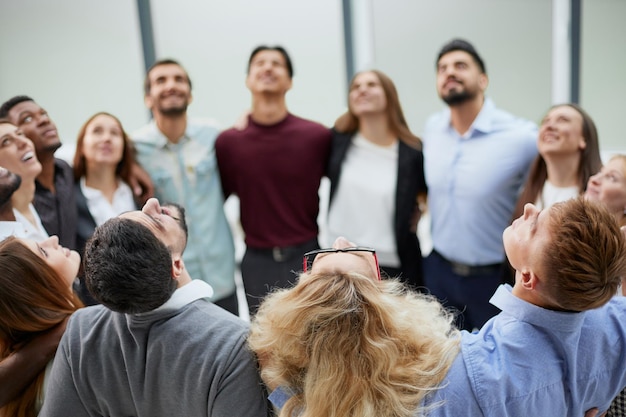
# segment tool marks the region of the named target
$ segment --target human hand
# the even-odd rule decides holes
[[[602,414],[598,416],[597,413],[599,412],[598,408],[592,408],[585,413],[584,417],[605,417],[607,413],[608,412],[605,412]]]
[[[154,196],[154,187],[151,179],[148,173],[137,163],[132,163],[129,181],[129,185],[133,191],[134,198],[139,202],[139,206],[141,206],[150,198]]]
[[[233,126],[233,128],[240,131],[245,130],[248,126],[248,117],[251,113],[250,110],[246,110],[238,117]]]

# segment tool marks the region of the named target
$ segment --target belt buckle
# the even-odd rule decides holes
[[[276,262],[280,262],[284,261],[285,257],[280,247],[273,247],[272,249],[272,253],[274,261]]]
[[[457,275],[463,276],[467,276],[471,275],[471,266],[465,264],[453,263],[452,262],[453,270]]]

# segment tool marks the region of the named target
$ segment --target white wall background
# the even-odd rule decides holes
[[[601,148],[605,158],[617,152],[626,153],[626,134],[624,130],[624,123],[626,114],[626,0],[583,0],[581,70],[581,104],[588,112],[594,120],[598,128]]]
[[[435,62],[439,49],[452,38],[461,37],[471,42],[484,60],[490,81],[487,94],[492,97],[498,106],[520,116],[537,121],[550,104],[551,50],[551,2],[544,0],[440,0],[436,1],[422,0],[373,0],[375,52],[376,65],[395,80],[405,109],[411,109],[405,114],[412,129],[420,134],[428,115],[445,107],[437,95],[435,87]]]
[[[295,71],[293,88],[288,94],[288,104],[292,112],[328,125],[345,109],[345,68],[341,3],[335,0],[317,0],[313,2],[282,0],[253,1],[248,0],[208,1],[194,0],[152,0],[151,5],[157,58],[169,57],[180,60],[192,77],[194,101],[188,110],[191,117],[214,117],[225,127],[230,126],[250,105],[250,96],[244,85],[248,55],[259,44],[280,44],[290,52]],[[144,69],[136,1],[128,0],[86,1],[82,0],[0,0],[0,61],[2,65],[0,80],[0,103],[19,93],[31,96],[48,111],[56,123],[65,146],[60,151],[63,157],[72,157],[77,132],[84,121],[95,112],[105,110],[119,117],[127,131],[131,132],[148,121],[148,111],[144,108],[142,88]]]
[[[295,68],[294,88],[288,95],[288,104],[294,113],[330,125],[345,108],[345,69],[341,2],[337,0],[227,0],[153,0],[151,4],[157,56],[179,59],[187,68],[194,83],[194,102],[190,108],[191,116],[217,118],[226,128],[249,106],[249,95],[244,85],[245,69],[249,53],[257,44],[283,44],[292,56]],[[80,126],[94,112],[105,110],[119,116],[127,130],[132,131],[149,120],[143,104],[142,84],[144,73],[139,26],[135,0],[86,1],[82,0],[0,0],[0,102],[18,94],[31,95],[51,113],[66,144],[72,144]],[[461,36],[473,42],[486,62],[490,83],[488,92],[500,107],[535,121],[539,121],[551,103],[551,44],[552,6],[550,0],[355,0],[367,3],[371,14],[373,56],[367,58],[371,65],[389,74],[396,82],[410,127],[419,134],[428,115],[442,108],[434,87],[434,62],[438,49],[451,38]],[[626,80],[623,73],[626,66],[626,0],[583,0],[581,103],[598,123],[603,151],[610,152],[626,149],[621,124],[625,112]],[[73,154],[73,146],[62,148],[62,156]]]

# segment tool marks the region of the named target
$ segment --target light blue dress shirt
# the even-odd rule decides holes
[[[503,311],[488,321],[478,333],[462,332],[461,353],[456,359],[443,382],[443,387],[430,398],[427,404],[443,401],[443,405],[433,410],[428,417],[488,416],[499,417],[513,416],[518,417],[536,416],[543,417],[582,417],[586,411],[597,406],[603,413],[626,383],[626,297],[616,297],[601,308],[580,313],[558,312],[541,308],[512,295],[510,286],[505,285],[498,288],[490,302]]]
[[[189,235],[188,242],[183,258],[186,268],[193,279],[200,279],[210,284],[214,292],[212,300],[218,300],[231,295],[235,292],[234,272],[235,268],[233,239],[223,208],[224,199],[214,149],[214,143],[219,131],[213,123],[196,121],[189,121],[184,135],[177,144],[170,143],[153,121],[132,135],[137,149],[139,161],[152,178],[155,188],[155,195],[161,203],[172,202],[179,204],[185,208]]]
[[[430,117],[426,125],[423,137],[423,147],[425,176],[428,187],[428,198],[433,246],[441,255],[450,260],[471,265],[485,265],[503,262],[504,256],[502,232],[509,225],[518,194],[527,174],[530,164],[537,154],[537,128],[534,123],[518,118],[497,108],[491,100],[486,98],[482,108],[468,132],[463,137],[450,125],[450,110],[446,109]]]

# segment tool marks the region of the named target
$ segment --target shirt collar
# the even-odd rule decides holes
[[[166,136],[161,132],[156,124],[155,120],[150,121],[151,130],[153,130],[154,144],[156,146],[159,148],[168,148],[175,147],[189,140],[190,137],[193,137],[193,132],[191,132],[192,128],[188,122],[183,136],[180,141],[176,144],[170,142]]]
[[[502,310],[506,314],[513,316],[516,319],[538,327],[547,328],[552,331],[569,332],[573,331],[581,327],[585,316],[585,312],[565,312],[549,310],[530,303],[519,298],[513,295],[511,286],[507,284],[500,286],[490,300],[490,303]]]
[[[191,282],[175,290],[171,297],[162,305],[155,309],[145,313],[140,313],[134,314],[134,316],[144,318],[155,315],[159,315],[163,312],[171,311],[175,311],[197,300],[204,298],[210,298],[213,294],[213,288],[207,283],[200,280],[192,280]]]
[[[485,97],[483,105],[479,113],[471,126],[470,130],[474,131],[478,131],[484,133],[488,133],[492,131],[493,112],[495,109],[495,105],[491,99],[487,97]]]
[[[10,236],[14,236],[18,238],[23,238],[27,236],[27,234],[23,224],[17,221],[0,221],[0,240]]]

